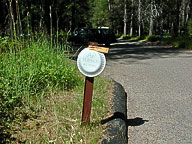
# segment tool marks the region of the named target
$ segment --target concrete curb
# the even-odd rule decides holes
[[[113,95],[114,95],[112,103],[112,111],[113,115],[110,117],[106,119],[101,121],[102,125],[103,124],[107,123],[106,130],[104,133],[105,136],[101,143],[102,144],[126,144],[128,143],[128,139],[127,132],[128,126],[126,120],[127,122],[127,96],[124,89],[122,85],[114,81],[114,85]]]

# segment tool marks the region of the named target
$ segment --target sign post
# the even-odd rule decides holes
[[[97,51],[100,51],[97,49],[96,51],[94,48],[95,45],[91,45],[94,47],[90,47],[93,49],[86,48],[79,53],[77,60],[77,65],[79,70],[82,74],[86,76],[85,79],[84,98],[83,104],[82,119],[82,123],[84,126],[90,123],[91,106],[93,90],[94,77],[98,75],[104,70],[106,63],[106,59],[104,54]],[[96,46],[98,49],[97,45]]]
[[[82,117],[82,123],[85,127],[85,125],[89,124],[90,120],[91,106],[92,99],[93,89],[94,77],[87,77],[86,75],[85,79],[85,83],[84,96],[83,108]]]

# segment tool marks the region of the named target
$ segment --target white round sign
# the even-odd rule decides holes
[[[90,77],[94,77],[98,75],[104,70],[106,63],[106,59],[104,54],[102,53],[96,52],[98,51],[91,50],[87,48],[86,48],[82,50],[78,56],[77,61],[77,65],[80,72],[86,76]]]

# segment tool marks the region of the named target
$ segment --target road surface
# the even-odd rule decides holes
[[[132,121],[128,125],[128,143],[131,144],[192,144],[192,51],[180,50],[180,49],[163,46],[152,46],[137,42],[125,42],[119,42],[111,45],[110,52],[107,56],[107,65],[103,74],[104,76],[115,80],[123,85],[127,93],[127,97],[128,105],[127,109],[128,121]]]

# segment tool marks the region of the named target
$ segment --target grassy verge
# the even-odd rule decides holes
[[[139,41],[137,40],[141,41],[156,42],[161,45],[170,45],[181,48],[188,49],[192,49],[192,37],[191,35],[187,35],[178,37],[174,37],[167,35],[163,36],[163,37],[159,35],[144,36],[138,37],[139,36],[133,37],[132,37],[128,35],[123,35],[119,38],[121,39],[133,41]]]
[[[84,77],[77,71],[76,64],[68,59],[66,54],[61,51],[51,49],[48,41],[44,40],[40,41],[35,41],[30,44],[20,47],[16,50],[11,49],[11,41],[1,45],[10,50],[1,52],[0,57],[1,60],[0,65],[0,113],[1,117],[0,122],[0,141],[6,143],[95,143],[99,140],[102,129],[100,122],[107,112],[107,102],[106,98],[109,94],[109,87],[110,83],[100,78],[95,78],[94,93],[92,106],[91,123],[88,127],[81,127],[81,118],[83,99],[84,81]]]
[[[99,122],[106,116],[107,112],[106,96],[107,97],[109,93],[109,83],[99,77],[95,78],[94,92],[92,104],[91,119],[91,124],[85,127],[81,126],[81,121],[83,98],[83,89],[84,83],[83,83],[74,89],[69,91],[62,91],[53,93],[53,92],[49,94],[48,98],[43,102],[41,111],[38,112],[35,116],[31,116],[23,122],[16,122],[13,127],[17,132],[11,137],[17,138],[17,142],[34,143],[56,143],[60,144],[75,143],[81,143],[94,144],[98,142],[100,138],[102,131],[102,127]]]

